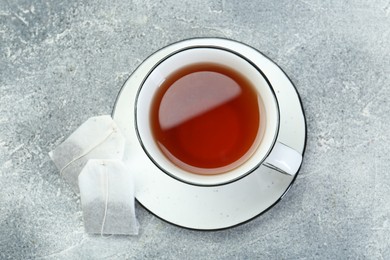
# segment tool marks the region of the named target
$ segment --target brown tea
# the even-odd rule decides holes
[[[210,63],[199,63],[182,68],[166,78],[157,91],[151,105],[151,128],[154,138],[162,152],[167,158],[179,167],[187,171],[198,174],[219,174],[233,169],[246,160],[251,156],[255,148],[260,125],[259,97],[255,89],[247,79],[236,71],[221,65]]]

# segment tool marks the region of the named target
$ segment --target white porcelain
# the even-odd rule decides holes
[[[143,147],[145,151],[158,167],[171,176],[188,183],[198,185],[208,186],[224,184],[235,180],[251,172],[259,166],[267,157],[274,145],[278,133],[279,125],[279,111],[277,102],[272,89],[257,68],[243,58],[236,54],[226,50],[208,47],[209,48],[193,48],[181,51],[172,55],[165,59],[155,67],[147,77],[140,89],[136,98],[136,129]],[[153,138],[150,126],[151,101],[155,93],[166,78],[174,72],[183,67],[199,63],[214,63],[229,67],[243,75],[252,83],[258,93],[260,114],[260,126],[257,138],[250,152],[252,153],[249,159],[243,160],[239,166],[234,169],[221,174],[205,175],[194,174],[178,167],[163,155]],[[290,170],[290,165],[300,165],[301,161],[300,153],[284,145],[284,149],[278,149],[277,153],[273,153],[267,161],[267,165],[271,167],[276,168],[283,172],[293,174],[297,171]],[[224,167],[211,170],[216,171],[225,172]]]
[[[152,55],[142,63],[126,82],[118,96],[113,113],[113,118],[128,140],[131,157],[127,161],[134,173],[136,186],[136,198],[140,203],[157,216],[171,223],[188,228],[209,230],[230,227],[246,221],[260,214],[279,201],[291,185],[295,178],[294,174],[299,170],[305,145],[306,135],[305,121],[299,97],[292,83],[278,66],[258,51],[246,45],[230,40],[214,38],[200,38],[179,42],[166,47]],[[175,176],[165,173],[148,157],[141,144],[148,139],[147,122],[135,121],[137,96],[140,86],[148,80],[159,79],[154,76],[148,78],[149,73],[162,61],[176,56],[178,52],[186,53],[188,49],[193,47],[202,48],[218,48],[245,57],[244,64],[253,64],[260,70],[273,89],[274,103],[279,110],[276,124],[270,123],[274,128],[270,130],[270,145],[263,146],[273,150],[260,150],[250,163],[242,165],[242,169],[225,176],[220,179],[203,179],[184,172],[177,174],[177,169],[157,151],[152,142],[144,144],[152,158],[157,158],[158,163],[168,172],[176,172]],[[139,97],[143,105],[153,93],[152,87],[147,95]],[[264,107],[271,107],[271,114],[275,115],[272,105],[268,104]],[[243,68],[251,70],[252,66],[243,65]],[[138,126],[140,136],[136,135]],[[156,76],[160,72],[155,70]],[[170,66],[163,68],[169,70]]]

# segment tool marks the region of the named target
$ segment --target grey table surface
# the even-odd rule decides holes
[[[390,259],[390,132],[390,0],[356,1],[320,0],[242,1],[221,0],[203,1],[144,1],[138,0],[98,1],[0,0],[0,259],[141,259],[146,258],[181,259]],[[243,42],[260,50],[281,66],[294,82],[301,96],[307,120],[307,146],[302,168],[290,192],[271,210],[247,223],[234,228],[213,232],[193,231],[174,226],[159,219],[137,204],[136,209],[141,228],[138,236],[92,236],[84,233],[80,200],[60,177],[48,154],[83,122],[92,116],[111,113],[117,94],[131,72],[150,54],[168,44],[183,39],[203,36],[225,37]]]

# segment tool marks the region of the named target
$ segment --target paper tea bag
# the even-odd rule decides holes
[[[77,129],[61,144],[54,150],[49,153],[49,155],[59,170],[62,176],[71,186],[77,194],[79,190],[77,179],[79,174],[89,159],[122,159],[125,147],[125,139],[124,137],[113,120],[108,114],[103,116],[93,117],[90,118]]]
[[[79,185],[81,202],[83,212],[84,224],[86,232],[96,234],[111,234],[134,235],[138,234],[138,224],[136,220],[134,202],[134,185],[132,177],[130,173],[122,161],[118,160],[89,160],[78,177],[79,181]]]

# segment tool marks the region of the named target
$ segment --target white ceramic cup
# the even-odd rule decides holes
[[[302,159],[302,155],[288,146],[276,141],[279,129],[279,114],[278,103],[272,88],[261,71],[238,53],[214,47],[200,47],[182,50],[166,58],[156,65],[148,75],[144,81],[138,92],[136,102],[135,120],[137,133],[142,146],[149,157],[161,170],[172,177],[189,184],[204,186],[212,186],[221,185],[232,182],[245,176],[253,172],[262,165],[272,168],[284,174],[293,175],[297,172],[301,164]],[[229,67],[244,76],[255,88],[257,92],[259,100],[260,118],[260,126],[253,150],[252,155],[244,160],[235,168],[226,172],[221,169],[221,174],[205,175],[195,174],[179,167],[168,159],[162,152],[154,139],[150,125],[151,103],[156,92],[166,78],[179,69],[197,63],[211,63],[218,64]]]

